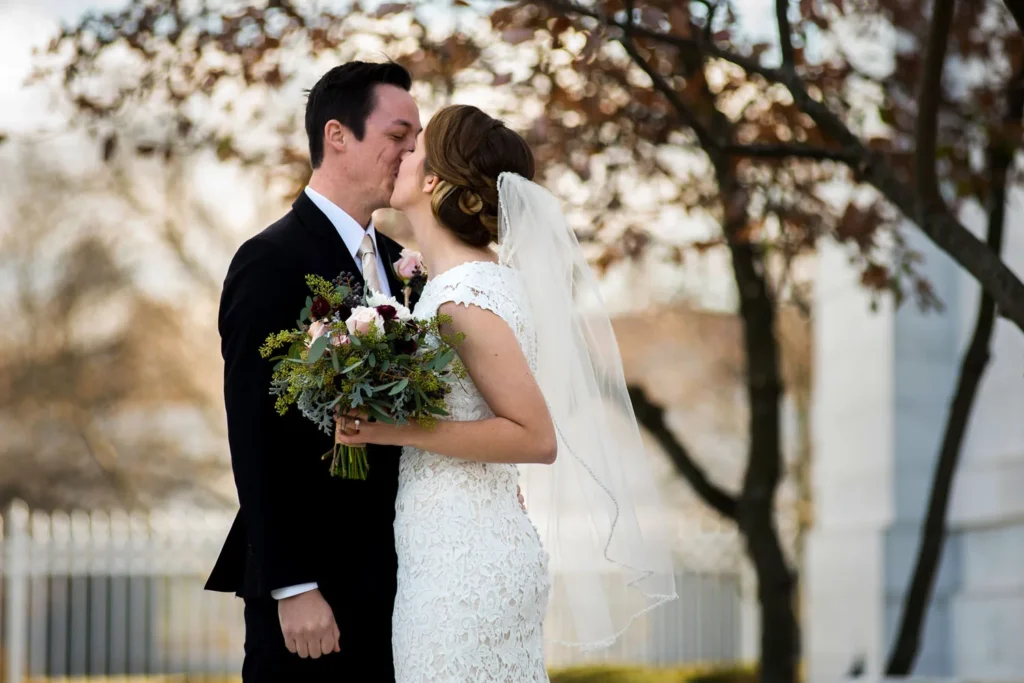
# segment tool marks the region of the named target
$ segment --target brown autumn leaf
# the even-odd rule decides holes
[[[506,29],[501,34],[502,40],[512,45],[519,45],[534,38],[535,31],[530,28],[515,27]]]
[[[373,14],[374,18],[382,18],[408,10],[410,7],[409,3],[383,3],[377,8]]]
[[[862,272],[861,279],[861,284],[869,289],[876,290],[882,290],[890,287],[891,283],[890,271],[886,266],[875,263],[869,263]]]

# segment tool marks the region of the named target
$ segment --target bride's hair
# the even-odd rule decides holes
[[[439,181],[432,195],[431,204],[435,217],[465,243],[477,247],[486,246],[497,238],[498,191],[497,179],[502,172],[512,172],[532,180],[535,168],[533,154],[525,140],[502,122],[469,105],[454,105],[443,108],[432,117],[424,133],[425,155],[424,170],[426,174],[438,176]]]

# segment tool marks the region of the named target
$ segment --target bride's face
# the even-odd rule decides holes
[[[424,169],[425,152],[424,137],[425,131],[418,134],[415,150],[406,156],[402,161],[391,198],[391,207],[399,210],[408,211],[414,207],[424,203],[429,204],[433,188],[436,183],[436,176],[426,176]]]

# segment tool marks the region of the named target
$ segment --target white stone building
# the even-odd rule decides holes
[[[820,252],[815,307],[814,493],[817,523],[810,536],[804,574],[806,597],[803,632],[809,681],[837,681],[857,658],[863,658],[869,678],[882,674],[893,641],[917,550],[934,468],[962,357],[973,331],[979,299],[979,286],[952,261],[909,226],[907,234],[926,256],[925,270],[947,308],[942,314],[921,314],[912,303],[894,311],[890,301],[874,314],[843,251],[827,246]],[[949,516],[949,534],[915,673],[970,681],[1024,681],[1024,335],[1006,320],[998,321],[992,343],[992,357],[982,382],[961,453]],[[1024,194],[1017,190],[1010,195],[1003,256],[1019,276],[1024,276],[1024,225],[1019,210]],[[980,235],[985,218],[977,208],[962,217]]]

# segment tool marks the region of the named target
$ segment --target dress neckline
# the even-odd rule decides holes
[[[431,279],[428,280],[424,287],[424,292],[435,283],[446,279],[451,273],[477,266],[487,266],[494,267],[500,270],[509,269],[509,267],[494,261],[474,260],[460,263],[440,273]]]

